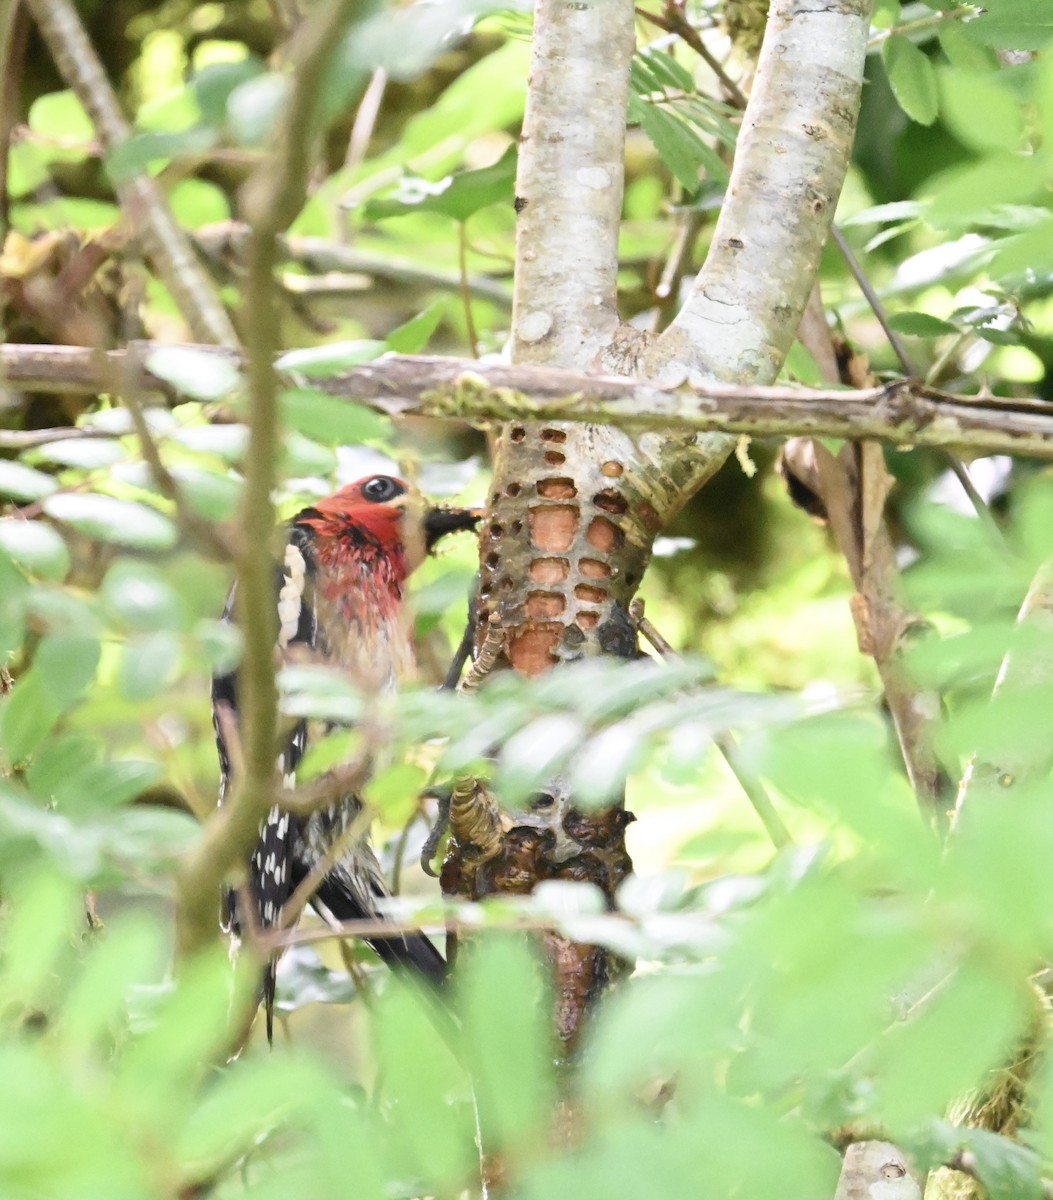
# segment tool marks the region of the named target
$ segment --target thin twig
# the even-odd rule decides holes
[[[462,285],[460,270],[445,269],[429,264],[417,263],[318,237],[285,235],[278,240],[283,260],[293,262],[309,271],[323,274],[335,273],[362,274],[392,285],[431,288],[457,293]],[[195,243],[212,260],[226,255],[238,261],[244,258],[251,231],[245,222],[226,221],[203,227],[195,233]],[[512,296],[508,286],[483,274],[474,273],[468,277],[472,294],[504,310],[511,310]]]
[[[862,293],[884,333],[898,360],[905,375],[911,378],[917,377],[918,373],[901,338],[891,325],[887,311],[850,245],[840,228],[836,224],[831,227],[831,235],[854,280]]]
[[[344,169],[350,172],[358,167],[365,158],[387,86],[388,72],[381,67],[374,71],[360,99],[352,127],[344,162]]]
[[[706,46],[698,31],[687,21],[682,8],[675,0],[668,0],[661,15],[638,7],[634,10],[638,16],[668,33],[678,36],[698,54],[717,78],[724,90],[728,99],[738,107],[746,107],[747,98],[737,83],[728,76],[725,68]]]
[[[832,237],[857,285],[879,323],[905,374],[910,378],[919,378],[919,373],[902,340],[892,326],[886,309],[862,266],[841,230],[835,224],[831,228]],[[975,487],[967,468],[960,458],[950,450],[943,450],[945,461],[959,482],[977,516],[998,544],[1004,546],[1004,536],[986,502]]]
[[[732,735],[726,731],[714,735],[713,741],[753,807],[776,849],[781,850],[794,844],[792,837],[759,777],[746,766],[738,752],[738,747]],[[639,596],[630,601],[629,612],[637,630],[664,659],[679,660],[679,654],[644,614],[644,601]]]
[[[981,10],[978,5],[965,4],[933,13],[875,32],[867,42],[868,51],[872,51],[894,36],[908,36],[939,25],[949,20],[959,20],[974,15]]]
[[[466,333],[470,352],[474,357],[478,357],[479,349],[479,343],[472,310],[472,299],[467,262],[467,244],[466,225],[465,221],[459,221],[457,226],[458,230],[458,260],[461,284],[460,290],[466,326]]]

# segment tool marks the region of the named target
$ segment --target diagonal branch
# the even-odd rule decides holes
[[[125,172],[114,185],[122,207],[142,235],[147,254],[183,314],[196,338],[226,346],[237,346],[238,338],[208,276],[197,261],[186,234],[175,221],[163,192],[151,176],[139,170]],[[132,133],[71,0],[25,0],[61,74],[85,107],[107,152],[112,155],[129,141]]]
[[[855,132],[869,24],[870,0],[841,0],[816,6],[808,0],[773,0],[751,95],[740,133],[730,182],[706,262],[681,312],[659,340],[654,357],[666,376],[696,372],[707,378],[764,383],[774,379],[792,343],[815,276],[847,168]]]

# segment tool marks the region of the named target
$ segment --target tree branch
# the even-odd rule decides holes
[[[623,189],[623,162],[630,65],[634,47],[634,15],[631,0],[593,0],[585,5],[539,0],[536,10],[530,83],[525,112],[516,185],[518,218],[513,323],[513,360],[587,367],[610,340],[617,326],[617,248]],[[586,113],[603,113],[604,120],[583,120]]]
[[[825,245],[851,151],[859,105],[871,0],[841,0],[817,6],[806,0],[774,0],[752,90],[739,137],[731,178],[707,259],[681,312],[659,340],[653,357],[659,378],[682,377],[688,369],[714,379],[767,382],[775,377],[793,341]]]
[[[279,238],[279,251],[283,260],[294,262],[314,273],[347,273],[367,275],[390,284],[439,289],[457,293],[463,285],[460,272],[405,260],[312,236],[284,235]],[[225,221],[201,228],[194,235],[195,242],[208,255],[215,258],[226,254],[236,260],[244,258],[251,233],[249,226],[243,222]],[[510,309],[512,302],[511,288],[498,280],[474,273],[468,276],[468,285],[474,297],[485,300],[504,310]]]
[[[813,389],[784,386],[705,384],[666,386],[651,382],[544,367],[481,363],[471,359],[390,355],[335,376],[310,382],[332,394],[367,404],[391,416],[430,416],[481,424],[506,421],[602,422],[631,431],[653,430],[665,438],[674,433],[722,433],[780,437],[809,436],[876,440],[906,449],[952,447],[975,455],[1004,454],[1053,460],[1053,408],[1036,398],[977,397],[940,391],[908,379],[869,389]],[[103,356],[88,348],[7,344],[0,346],[0,380],[13,389],[78,394],[105,391],[112,368],[123,363],[126,351],[111,351]],[[3,448],[19,448],[68,437],[89,436],[88,430],[0,431]],[[170,393],[170,385],[144,370],[139,380],[144,389]],[[233,353],[197,345],[194,350],[222,355],[228,361],[241,361]],[[136,343],[136,351],[144,356],[159,343]]]
[[[195,257],[185,233],[175,221],[163,192],[152,177],[137,169],[133,173],[125,172],[114,185],[122,208],[142,235],[148,255],[196,338],[227,346],[237,346],[238,338],[212,284]],[[71,0],[25,0],[62,76],[77,95],[91,117],[103,146],[110,155],[128,142],[132,133]]]

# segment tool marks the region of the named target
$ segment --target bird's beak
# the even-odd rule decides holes
[[[473,509],[436,507],[428,510],[423,518],[423,525],[426,547],[429,552],[433,549],[438,540],[449,533],[474,529],[484,514],[484,510],[480,508]]]

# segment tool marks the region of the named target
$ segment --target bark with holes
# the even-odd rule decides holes
[[[770,382],[791,343],[812,284],[849,156],[860,92],[869,10],[868,0],[842,0],[818,10],[801,0],[775,0],[728,194],[708,260],[674,326],[658,339],[617,324],[617,235],[622,199],[624,125],[634,33],[633,0],[539,0],[536,9],[533,64],[516,187],[519,219],[512,335],[514,362],[676,381],[685,379]],[[680,506],[722,464],[735,442],[727,434],[664,433],[659,427],[634,435],[607,425],[527,420],[503,424],[496,441],[494,482],[481,539],[480,630],[501,631],[504,664],[528,677],[594,654],[636,655],[636,638],[628,607],[649,560],[654,538]],[[500,844],[483,852],[456,822],[443,875],[445,891],[472,899],[500,892],[527,893],[543,879],[581,879],[598,885],[610,901],[631,867],[623,839],[630,817],[619,804],[600,812],[581,812],[558,778],[527,809],[504,813]],[[590,1003],[625,966],[603,949],[551,937],[548,946],[555,973],[557,1031],[565,1052],[573,1051]]]

